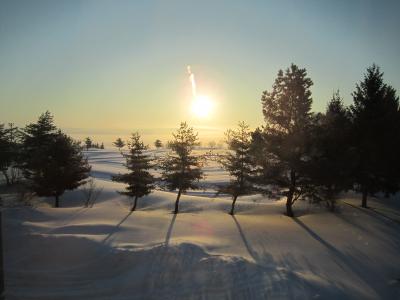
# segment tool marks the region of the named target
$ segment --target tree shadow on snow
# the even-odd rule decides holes
[[[301,299],[318,298],[341,299],[350,298],[352,291],[347,291],[349,294],[342,288],[332,281],[324,279],[329,285],[321,284],[317,281],[308,280],[307,277],[303,277],[300,273],[311,273],[316,277],[320,277],[316,270],[310,265],[305,269],[303,263],[298,260],[295,256],[288,254],[284,256],[282,261],[275,260],[273,256],[265,248],[261,242],[258,247],[262,247],[261,253],[255,250],[242,227],[237,217],[233,215],[232,218],[236,226],[240,236],[247,251],[263,274],[262,279],[262,284],[263,288],[257,287],[257,289],[261,290],[265,289],[265,298],[276,298]],[[251,278],[250,281],[259,281],[261,278]],[[299,294],[299,291],[306,291],[304,295]],[[254,298],[258,299],[259,295]],[[295,271],[300,269],[300,272]]]
[[[233,219],[240,235],[244,245],[247,251],[254,261],[258,263],[262,260],[261,259],[257,252],[251,247],[251,245],[247,239],[245,234],[244,233],[240,224],[235,216],[236,215],[232,215],[232,219]]]
[[[129,211],[129,213],[114,227],[112,231],[102,242],[104,244],[106,244],[114,234],[118,231],[121,226],[127,219],[132,213],[134,211]]]
[[[386,282],[378,280],[379,275],[374,273],[373,263],[368,256],[358,251],[358,256],[352,255],[344,254],[324,239],[305,224],[299,218],[292,218],[294,222],[307,232],[309,236],[326,248],[338,265],[343,269],[350,273],[353,273],[362,282],[373,291],[374,291],[376,296],[380,298],[391,299],[398,292],[383,288],[382,285],[386,285]],[[352,249],[352,253],[357,252]]]
[[[338,219],[347,224],[354,227],[361,232],[370,237],[373,237],[390,246],[400,249],[400,241],[397,234],[398,226],[388,226],[392,224],[385,223],[381,223],[375,224],[374,228],[369,228],[370,224],[366,224],[367,220],[354,217],[354,216],[343,212],[334,214]],[[380,233],[385,232],[385,235]]]
[[[171,220],[170,224],[167,231],[165,242],[165,246],[168,246],[170,241],[174,225],[178,214],[173,214],[173,216]]]

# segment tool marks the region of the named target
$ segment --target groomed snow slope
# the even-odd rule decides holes
[[[297,218],[292,219],[283,215],[284,201],[269,201],[260,196],[243,197],[238,203],[236,217],[226,214],[231,203],[229,198],[212,198],[210,190],[201,191],[195,195],[184,195],[181,199],[181,212],[177,215],[170,214],[177,194],[159,191],[139,200],[138,211],[129,213],[129,200],[115,192],[123,189],[123,185],[109,181],[109,175],[124,171],[118,153],[107,151],[92,151],[89,155],[97,185],[103,187],[103,192],[93,208],[82,208],[83,197],[80,190],[66,193],[61,200],[62,208],[51,208],[44,198],[44,204],[35,208],[12,208],[4,210],[4,224],[6,299],[180,299],[400,299],[400,225],[368,210],[363,210],[342,204],[340,213],[333,214],[303,203],[296,204]],[[212,187],[214,180],[222,182],[227,180],[226,174],[212,164],[207,170],[208,177],[203,184]],[[346,198],[350,202],[355,200]]]

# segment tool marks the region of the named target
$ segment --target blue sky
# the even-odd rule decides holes
[[[0,122],[16,122],[19,126],[35,120],[40,113],[48,109],[54,114],[58,125],[69,130],[126,131],[177,127],[180,121],[187,120],[197,128],[215,129],[218,133],[244,119],[253,127],[263,123],[260,100],[262,90],[270,89],[279,68],[287,68],[292,62],[306,68],[313,81],[313,110],[323,111],[334,89],[340,89],[346,103],[351,103],[351,93],[368,66],[375,62],[385,71],[385,80],[398,90],[400,86],[400,17],[400,1],[102,1],[2,1],[0,7]],[[191,65],[200,92],[211,96],[217,104],[213,115],[206,119],[196,119],[190,113],[190,86],[186,71],[186,65]]]

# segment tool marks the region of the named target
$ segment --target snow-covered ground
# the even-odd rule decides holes
[[[379,207],[379,211],[365,210],[345,204],[340,204],[340,212],[334,214],[305,203],[296,203],[295,210],[298,216],[292,219],[283,215],[284,201],[269,201],[260,195],[239,198],[235,218],[227,214],[231,202],[228,197],[215,197],[211,188],[230,179],[214,161],[207,168],[202,190],[182,196],[179,215],[171,214],[176,194],[159,190],[139,200],[138,210],[130,214],[129,199],[115,192],[123,189],[124,185],[110,181],[110,175],[125,171],[120,154],[115,151],[105,150],[88,152],[92,168],[92,175],[103,190],[94,208],[82,208],[83,196],[80,190],[65,193],[61,201],[62,208],[51,208],[52,200],[45,199],[35,208],[9,208],[4,210],[3,229],[6,288],[6,299],[177,299],[400,299],[400,224],[383,216],[385,210],[395,217],[400,212],[377,200],[370,204]],[[342,199],[351,204],[358,204],[358,196],[348,195]]]

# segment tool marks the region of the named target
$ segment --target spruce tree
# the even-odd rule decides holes
[[[29,179],[36,173],[41,173],[45,163],[47,160],[47,150],[49,146],[53,141],[57,132],[54,124],[53,117],[48,110],[45,113],[41,114],[37,122],[29,124],[23,129],[21,161],[21,166],[25,178]]]
[[[198,189],[196,182],[202,178],[201,163],[201,158],[192,154],[194,147],[198,145],[198,135],[194,133],[193,128],[189,127],[186,122],[182,122],[179,129],[173,134],[174,140],[167,142],[172,152],[167,155],[167,156],[161,164],[162,174],[162,180],[164,180],[168,189],[172,191],[178,190],[177,199],[176,197],[174,213],[177,214],[179,210],[179,201],[182,193],[184,193],[189,189]]]
[[[88,163],[87,159],[83,155],[79,143],[74,141],[68,136],[60,131],[58,131],[53,141],[46,150],[48,159],[43,168],[44,173],[35,173],[31,179],[33,184],[32,186],[37,195],[42,196],[51,196],[55,197],[55,207],[59,207],[59,197],[67,190],[73,190],[86,182],[84,180],[88,177],[91,168]]]
[[[125,142],[120,138],[117,138],[115,142],[113,142],[114,146],[118,148],[119,152],[121,152],[121,149],[125,146]]]
[[[87,150],[89,150],[89,148],[93,147],[93,143],[91,139],[89,138],[91,137],[87,137],[85,140],[86,151]]]
[[[135,210],[137,206],[137,199],[149,194],[154,188],[154,178],[149,172],[152,167],[152,158],[143,152],[149,148],[142,143],[139,133],[133,133],[131,137],[131,141],[128,145],[129,153],[125,155],[126,161],[125,167],[131,172],[124,174],[119,174],[112,177],[113,181],[121,182],[127,184],[126,191],[120,193],[135,199],[131,208],[131,212]]]
[[[79,143],[72,140],[71,138],[60,131],[56,131],[56,127],[53,123],[53,118],[48,111],[40,116],[38,122],[26,126],[24,131],[25,133],[23,140],[23,169],[25,177],[28,179],[30,188],[39,196],[51,196],[55,197],[55,207],[59,207],[59,197],[67,190],[72,190],[85,183],[84,179],[86,179],[90,171],[90,167],[86,159],[83,155]]]
[[[351,121],[349,112],[344,106],[338,90],[327,105],[326,114],[320,114],[315,116],[312,131],[311,147],[308,169],[313,189],[312,194],[313,200],[319,202],[324,200],[331,211],[335,211],[336,200],[340,192],[348,190],[352,188],[352,182],[351,177],[354,167],[354,160],[355,156],[354,149],[351,145]]]
[[[285,72],[279,71],[271,92],[264,91],[261,99],[265,121],[264,134],[263,141],[264,141],[262,157],[257,160],[261,163],[261,177],[264,185],[272,187],[270,193],[280,194],[286,196],[286,212],[288,216],[294,217],[292,207],[296,200],[305,196],[308,190],[309,182],[305,169],[305,165],[307,161],[307,143],[309,131],[311,123],[311,107],[312,101],[310,88],[313,84],[305,69],[300,69],[296,65],[292,64]]]
[[[396,94],[396,92],[391,86],[384,83],[383,78],[383,74],[378,66],[373,65],[368,68],[363,80],[356,85],[356,89],[353,93],[353,103],[350,108],[353,125],[353,139],[358,159],[354,176],[354,181],[358,190],[362,193],[362,206],[367,208],[367,197],[380,191],[388,194],[397,192],[399,190],[400,176],[399,170],[400,166],[398,151],[400,144],[399,127],[399,98]]]
[[[238,128],[235,130],[228,130],[226,133],[226,142],[230,151],[225,155],[221,161],[223,168],[228,171],[231,177],[229,185],[220,188],[219,192],[223,192],[232,195],[232,204],[230,214],[234,215],[235,204],[238,196],[249,194],[253,191],[252,177],[253,169],[253,162],[250,155],[251,141],[251,132],[248,125],[243,122],[240,122]]]

